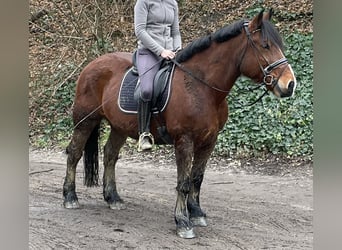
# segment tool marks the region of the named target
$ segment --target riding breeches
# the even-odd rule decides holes
[[[138,49],[137,52],[137,56],[136,60],[140,81],[140,90],[141,88],[140,98],[144,101],[151,101],[153,92],[153,81],[156,74],[160,67],[161,63],[161,57],[159,57],[149,50],[147,49]]]

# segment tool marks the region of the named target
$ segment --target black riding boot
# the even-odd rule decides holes
[[[151,101],[144,101],[140,99],[139,98],[138,109],[138,118],[139,134],[138,151],[149,150],[151,149],[154,142],[153,136],[150,132],[150,128],[151,110]]]

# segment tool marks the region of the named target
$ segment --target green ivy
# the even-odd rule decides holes
[[[283,154],[291,156],[303,156],[312,157],[313,151],[313,49],[312,45],[313,34],[306,35],[294,33],[290,33],[284,36],[285,44],[287,45],[285,53],[287,58],[291,65],[297,78],[298,84],[294,97],[283,99],[279,99],[270,95],[266,97],[260,102],[252,106],[242,106],[245,104],[250,103],[261,95],[263,91],[249,91],[253,86],[250,80],[245,78],[241,78],[237,81],[227,99],[229,104],[230,111],[228,121],[219,135],[215,153],[227,155],[232,153],[247,154],[253,154],[256,152],[269,152],[275,154]]]
[[[41,93],[39,98],[34,98],[34,102],[32,106],[36,107],[36,119],[40,121],[39,123],[36,121],[34,129],[30,127],[30,143],[35,146],[40,147],[49,147],[57,145],[65,145],[69,139],[69,135],[72,130],[72,122],[70,109],[73,103],[75,86],[75,82],[71,81],[67,81],[57,89],[55,89],[51,86],[40,89]],[[36,134],[38,130],[39,134]]]

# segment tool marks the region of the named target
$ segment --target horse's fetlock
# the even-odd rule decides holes
[[[188,202],[187,205],[188,210],[190,215],[190,217],[206,217],[206,213],[202,210],[199,204],[192,202]]]
[[[104,181],[103,190],[103,194],[104,200],[108,202],[109,203],[118,202],[122,202],[122,200],[117,192],[115,182],[111,181],[107,184],[108,183]]]
[[[193,224],[190,219],[185,216],[176,216],[175,219],[175,221],[177,228],[192,228],[193,226]]]
[[[63,185],[63,192],[66,192],[75,191],[75,187],[76,187],[74,182],[68,182],[66,179]]]

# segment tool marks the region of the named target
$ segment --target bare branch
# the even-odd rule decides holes
[[[29,172],[29,175],[32,175],[46,172],[50,172],[54,170],[55,169],[49,169],[47,170],[35,171]]]
[[[54,96],[59,88],[73,76],[76,71],[80,68],[87,59],[84,59],[72,72],[67,78],[65,78],[63,82],[62,82],[55,88],[53,93],[52,96]]]

